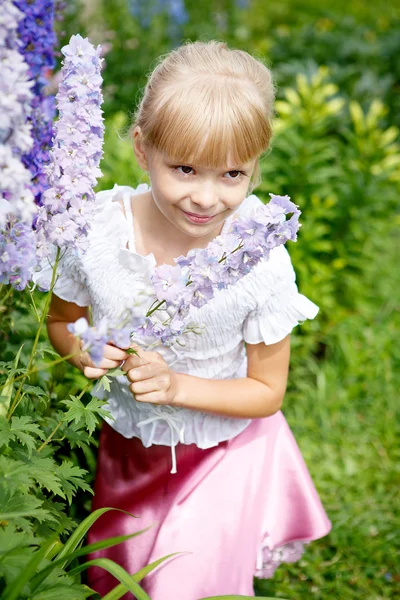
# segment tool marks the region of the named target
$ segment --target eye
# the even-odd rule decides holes
[[[237,170],[232,170],[226,173],[229,174],[228,180],[229,179],[236,180],[241,179],[242,175],[244,175],[245,174],[241,171]]]
[[[181,173],[186,175],[190,175],[191,173],[189,172],[193,171],[192,167],[187,166],[183,165],[179,165],[181,166],[174,167],[177,171]]]

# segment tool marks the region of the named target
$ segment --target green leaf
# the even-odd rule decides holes
[[[96,444],[95,438],[90,436],[89,435],[86,429],[81,428],[81,426],[71,422],[70,423],[62,425],[61,428],[62,435],[67,439],[72,448],[76,447],[88,449],[90,444]]]
[[[50,458],[43,458],[35,456],[26,462],[26,467],[28,470],[29,474],[40,486],[45,488],[50,492],[65,498],[65,495],[60,484],[60,479],[56,473],[58,466],[54,460]]]
[[[11,524],[0,528],[0,561],[2,560],[2,556],[6,554],[10,551],[14,549],[26,547],[30,546],[32,544],[37,543],[37,541],[33,536],[19,531]]]
[[[16,369],[17,369],[20,357],[24,344],[22,344],[19,349],[16,355],[14,362],[14,368],[9,375],[3,388],[0,395],[0,415],[6,416],[9,408],[11,399],[14,389],[14,380]]]
[[[32,484],[32,480],[25,463],[5,456],[0,456],[0,478],[7,486],[10,491],[14,491],[19,488],[29,488]]]
[[[0,446],[5,445],[9,445],[10,442],[17,441],[21,444],[27,447],[29,456],[31,455],[33,449],[35,449],[38,444],[38,440],[34,438],[31,434],[32,433],[42,440],[45,438],[44,434],[38,425],[32,422],[32,418],[28,416],[20,416],[22,417],[13,416],[9,423],[4,417],[0,417]]]
[[[42,508],[42,501],[28,493],[24,494],[20,492],[12,492],[1,484],[0,485],[0,521],[8,521],[21,518],[22,517],[33,517],[40,521],[47,519],[52,519],[50,513],[46,510]]]
[[[131,576],[135,582],[139,582],[149,573],[154,570],[157,566],[171,557],[177,555],[187,553],[173,553],[159,559],[147,565]],[[105,596],[103,596],[103,600],[119,600],[122,596],[126,594],[126,587],[122,584],[120,584],[117,586]]]
[[[95,389],[100,390],[102,387],[105,391],[110,392],[110,388],[111,380],[107,375],[103,375],[99,380],[97,385]]]
[[[12,550],[3,556],[0,557],[0,580],[5,580],[1,583],[8,585],[17,579],[34,553],[35,547],[20,547],[21,546]]]
[[[7,585],[6,589],[3,592],[2,600],[18,600],[20,592],[21,592],[26,584],[31,578],[46,555],[48,550],[60,533],[56,531],[47,541],[43,543],[39,550],[35,552],[30,561],[26,565],[23,571],[18,578],[18,579]]]
[[[55,583],[57,584],[29,597],[30,600],[53,600],[56,598],[60,598],[63,600],[83,600],[89,597],[93,596],[93,591],[86,586],[78,584],[70,583],[69,584]]]
[[[93,397],[87,405],[84,405],[78,397],[70,396],[71,399],[62,401],[69,409],[63,418],[68,422],[73,421],[77,424],[83,422],[91,435],[94,431],[98,422],[98,417],[104,417],[109,415],[107,410],[101,408],[107,401]]]
[[[124,376],[126,377],[126,372],[124,372],[121,368],[117,367],[116,368],[110,369],[107,372],[107,377],[111,377],[112,378]],[[132,354],[133,353],[127,352],[128,354]],[[137,354],[137,352],[134,353]]]
[[[102,508],[94,511],[84,519],[74,531],[60,552],[58,558],[65,558],[64,567],[68,561],[66,557],[70,553],[74,551],[85,536],[90,527],[95,523],[100,516],[110,511],[116,511],[121,512],[134,518],[138,518],[128,512],[120,509],[108,507]]]
[[[35,539],[31,534],[19,531],[13,524],[3,525],[0,529],[0,579],[3,578],[7,584],[15,579],[23,569],[31,557],[35,549],[34,545],[39,543],[39,539]]]
[[[114,537],[91,544],[85,546],[79,549],[72,553],[66,555],[62,560],[66,560],[68,565],[74,559],[88,554],[97,551],[109,548],[124,542],[140,535],[152,528],[152,525],[141,530],[127,535],[119,536]]]
[[[42,345],[38,345],[36,352],[41,355],[43,359],[45,354],[48,354],[57,358],[61,358],[60,357],[59,353],[54,350],[53,348],[48,345],[46,346]]]
[[[103,558],[99,558],[87,562],[70,571],[70,575],[76,575],[91,566],[96,566],[104,569],[110,573],[124,585],[128,591],[129,591],[139,600],[152,600],[147,594],[122,567],[118,565],[109,559]],[[3,600],[9,600],[8,598]]]
[[[55,567],[60,567],[62,564],[64,569],[75,559],[93,552],[109,548],[124,542],[149,530],[151,526],[141,530],[127,535],[109,538],[93,544],[87,545],[64,556],[55,560],[47,567],[36,574],[31,583],[31,589],[34,591],[39,584],[46,579],[46,578]]]
[[[49,395],[47,391],[42,388],[38,386],[34,386],[26,384],[24,384],[23,389],[23,391],[29,394],[40,397],[44,397],[49,398]]]
[[[4,446],[8,446],[9,443],[13,437],[13,435],[11,432],[11,428],[10,424],[4,416],[0,416],[0,447],[4,445]]]
[[[79,488],[89,492],[93,493],[92,489],[82,477],[87,474],[87,471],[75,465],[70,461],[63,461],[57,468],[56,473],[60,481],[62,492],[62,497],[66,498],[70,505],[74,495]]]
[[[100,390],[102,387],[105,391],[110,392],[111,379],[117,377],[126,376],[126,372],[118,367],[107,370],[107,375],[103,375],[99,380],[96,386],[95,390]],[[127,351],[128,354],[134,354],[138,355],[138,353],[131,348],[132,352]]]

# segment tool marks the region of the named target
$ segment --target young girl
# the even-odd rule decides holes
[[[90,532],[89,542],[132,532],[153,525],[146,533],[101,553],[133,573],[152,561],[171,553],[181,553],[168,560],[143,580],[143,587],[153,600],[194,600],[219,594],[253,595],[253,576],[271,577],[278,564],[300,559],[304,543],[326,535],[331,527],[293,437],[280,410],[285,392],[289,365],[290,331],[300,322],[316,316],[318,307],[297,291],[294,272],[286,249],[282,245],[234,285],[216,292],[214,297],[201,308],[192,307],[188,320],[205,325],[202,335],[187,334],[185,346],[139,348],[138,357],[108,343],[102,363],[96,368],[67,329],[67,324],[87,315],[90,305],[94,325],[104,316],[115,318],[134,302],[141,304],[142,292],[148,285],[148,276],[157,265],[170,264],[193,248],[205,248],[218,235],[227,231],[234,217],[251,216],[261,203],[251,192],[259,180],[258,158],[270,145],[274,90],[269,69],[245,52],[228,49],[225,43],[186,43],[163,58],[150,76],[132,128],[134,151],[140,167],[148,172],[151,185],[121,186],[97,194],[98,212],[93,222],[87,250],[78,256],[65,254],[47,322],[50,340],[61,356],[77,352],[71,362],[89,378],[96,379],[120,364],[128,376],[114,379],[107,397],[112,419],[107,419],[101,434],[93,509],[106,506],[117,507],[136,515],[136,519],[122,512],[109,512],[99,519]],[[104,570],[92,569],[89,584],[103,596],[117,582]],[[143,315],[150,306],[144,299]]]

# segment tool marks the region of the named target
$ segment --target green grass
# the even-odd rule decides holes
[[[400,597],[400,528],[398,490],[400,481],[399,414],[399,387],[398,380],[400,357],[398,342],[400,315],[387,304],[378,307],[374,318],[367,314],[354,315],[335,327],[333,349],[323,362],[318,364],[296,365],[296,379],[287,397],[284,411],[297,440],[333,526],[332,532],[324,539],[311,543],[299,564],[280,567],[273,579],[257,582],[256,593],[296,600],[305,598],[350,600],[355,599],[375,600]]]

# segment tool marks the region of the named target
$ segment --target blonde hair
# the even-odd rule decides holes
[[[237,165],[260,157],[269,147],[272,132],[271,123],[273,114],[274,88],[271,72],[263,63],[244,51],[228,48],[225,42],[214,41],[185,43],[161,58],[149,77],[130,130],[131,137],[136,126],[141,127],[143,143],[154,147],[180,164],[191,163],[210,168],[217,168],[225,164],[229,153]],[[250,185],[252,191],[261,181],[259,161],[257,161]]]

